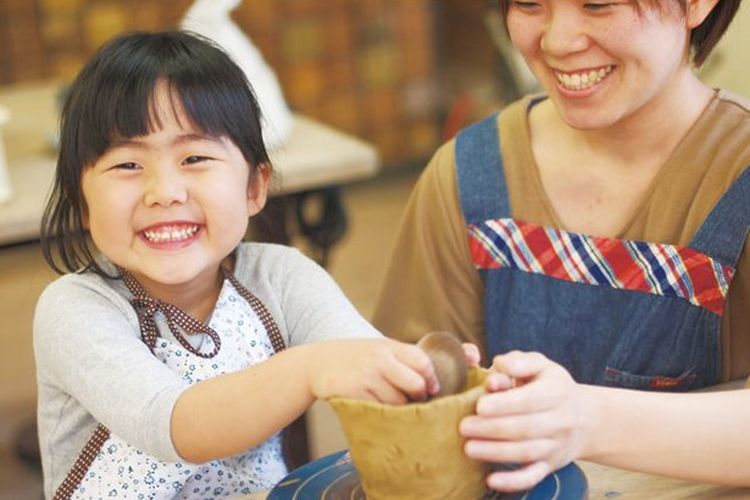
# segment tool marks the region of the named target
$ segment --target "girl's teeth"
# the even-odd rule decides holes
[[[179,241],[187,239],[193,236],[198,230],[198,226],[189,226],[191,227],[179,228],[165,228],[161,230],[155,231],[150,230],[144,231],[144,235],[149,241],[156,242]]]
[[[559,83],[565,88],[572,90],[583,90],[591,87],[595,85],[605,78],[612,70],[613,66],[608,66],[605,68],[601,68],[597,70],[593,70],[586,72],[576,73],[570,74],[557,72],[556,75]]]

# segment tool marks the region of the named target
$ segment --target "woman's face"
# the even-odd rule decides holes
[[[645,3],[640,11],[629,1],[538,0],[530,2],[510,2],[507,17],[507,24],[511,39],[550,96],[563,120],[572,127],[587,130],[607,128],[633,115],[667,95],[676,81],[690,74],[688,59],[689,47],[689,30],[686,19],[676,2],[667,2],[660,11]]]

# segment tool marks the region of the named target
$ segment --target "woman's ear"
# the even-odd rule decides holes
[[[272,177],[272,169],[270,163],[261,163],[256,168],[254,174],[250,176],[247,190],[249,215],[254,216],[263,209],[267,200],[270,185]]]
[[[718,3],[720,0],[687,0],[687,9],[686,13],[688,28],[693,29],[701,25]]]

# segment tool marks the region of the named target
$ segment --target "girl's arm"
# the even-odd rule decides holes
[[[370,339],[323,342],[290,348],[252,367],[203,381],[185,390],[177,401],[172,415],[171,436],[178,454],[187,461],[198,463],[236,454],[258,445],[289,424],[309,407],[315,399],[343,396],[397,404],[420,399],[437,392],[438,386],[431,362],[418,347],[386,339]]]
[[[513,352],[496,358],[493,366],[499,372],[490,376],[488,388],[493,392],[479,399],[477,414],[462,420],[461,433],[468,438],[465,449],[468,455],[479,460],[524,464],[517,470],[491,473],[487,483],[493,490],[510,491],[527,489],[540,481],[549,473],[576,459],[584,459],[612,466],[692,480],[742,486],[750,485],[750,433],[747,426],[750,421],[750,391],[743,390],[709,393],[669,394],[600,387],[577,384],[561,366],[536,353]]]

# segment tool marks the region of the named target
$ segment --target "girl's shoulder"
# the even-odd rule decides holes
[[[89,271],[82,273],[72,273],[64,275],[51,282],[42,292],[37,302],[35,315],[46,314],[82,314],[93,309],[104,308],[110,308],[128,315],[132,313],[132,308],[129,303],[124,285],[118,280],[106,279]]]
[[[310,272],[316,272],[321,269],[317,263],[295,248],[279,244],[267,243],[245,242],[238,246],[235,253],[235,276],[243,283],[261,280],[265,281],[271,279],[275,281],[284,276]]]

